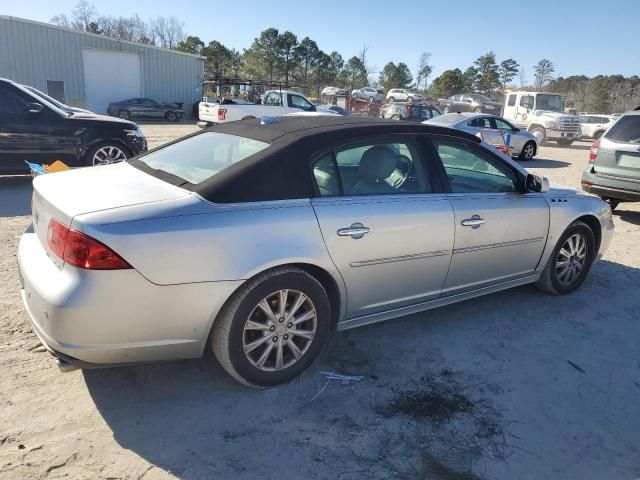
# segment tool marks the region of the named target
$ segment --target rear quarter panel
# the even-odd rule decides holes
[[[101,241],[112,248],[151,282],[160,285],[249,279],[260,272],[275,266],[294,263],[312,264],[329,272],[342,290],[342,280],[329,256],[320,231],[315,214],[309,200],[296,200],[234,204],[210,204],[193,195],[193,199],[164,202],[151,206],[135,206],[110,212],[106,211],[75,217],[73,226]]]

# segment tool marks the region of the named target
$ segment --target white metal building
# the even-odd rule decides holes
[[[200,99],[202,92],[201,83],[204,71],[204,57],[132,42],[118,40],[103,36],[81,32],[49,24],[7,16],[0,16],[0,76],[34,87],[67,104],[88,109],[98,113],[106,113],[108,103],[134,97],[146,97],[162,102],[183,102],[185,113],[190,114],[192,104]]]

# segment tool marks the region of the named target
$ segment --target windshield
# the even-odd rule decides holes
[[[490,98],[484,95],[480,94],[473,94],[468,96],[477,101],[487,103],[491,103],[492,101]]]
[[[263,142],[234,135],[211,132],[206,132],[185,139],[140,157],[136,160],[159,172],[164,172],[181,179],[186,183],[197,184],[209,179],[227,168],[267,148],[270,144]]]
[[[56,106],[60,109],[65,111],[69,108],[66,105],[51,97],[47,95],[35,88],[30,86],[24,85],[24,87],[37,96],[48,101]]]
[[[42,104],[60,115],[67,117],[69,116],[66,108],[62,107],[62,108],[56,104],[60,102],[53,103],[43,96],[35,93],[29,88],[25,86],[21,85],[15,84],[15,86],[27,94],[37,102]]]
[[[561,95],[539,94],[536,97],[536,109],[541,110],[545,110],[559,112],[563,112],[563,101]]]

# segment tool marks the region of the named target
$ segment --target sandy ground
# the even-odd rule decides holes
[[[615,217],[616,231],[611,248],[578,292],[566,297],[549,297],[528,286],[385,323],[336,334],[321,361],[297,382],[267,391],[247,390],[231,380],[208,354],[203,360],[61,374],[31,330],[20,299],[15,257],[19,236],[29,222],[30,179],[0,179],[0,479],[70,478],[75,479],[326,479],[440,479],[444,480],[513,479],[636,479],[640,477],[640,204],[623,204]],[[559,183],[577,187],[590,145],[582,142],[570,148],[543,147],[538,159],[525,165]],[[195,130],[195,126],[150,125],[142,127],[153,145]],[[360,381],[326,383],[323,370],[364,376]]]

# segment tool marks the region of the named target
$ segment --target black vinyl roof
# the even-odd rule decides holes
[[[233,165],[200,184],[195,185],[187,184],[182,187],[196,192],[208,200],[218,203],[227,203],[308,198],[315,196],[312,174],[312,164],[317,154],[335,145],[370,136],[425,133],[460,137],[480,144],[480,139],[466,132],[433,125],[359,117],[295,115],[276,118],[274,122],[262,124],[260,119],[250,119],[215,125],[194,135],[209,131],[245,137],[269,143],[269,147]],[[132,164],[152,174],[143,162],[133,160]],[[173,184],[171,178],[163,178]]]

